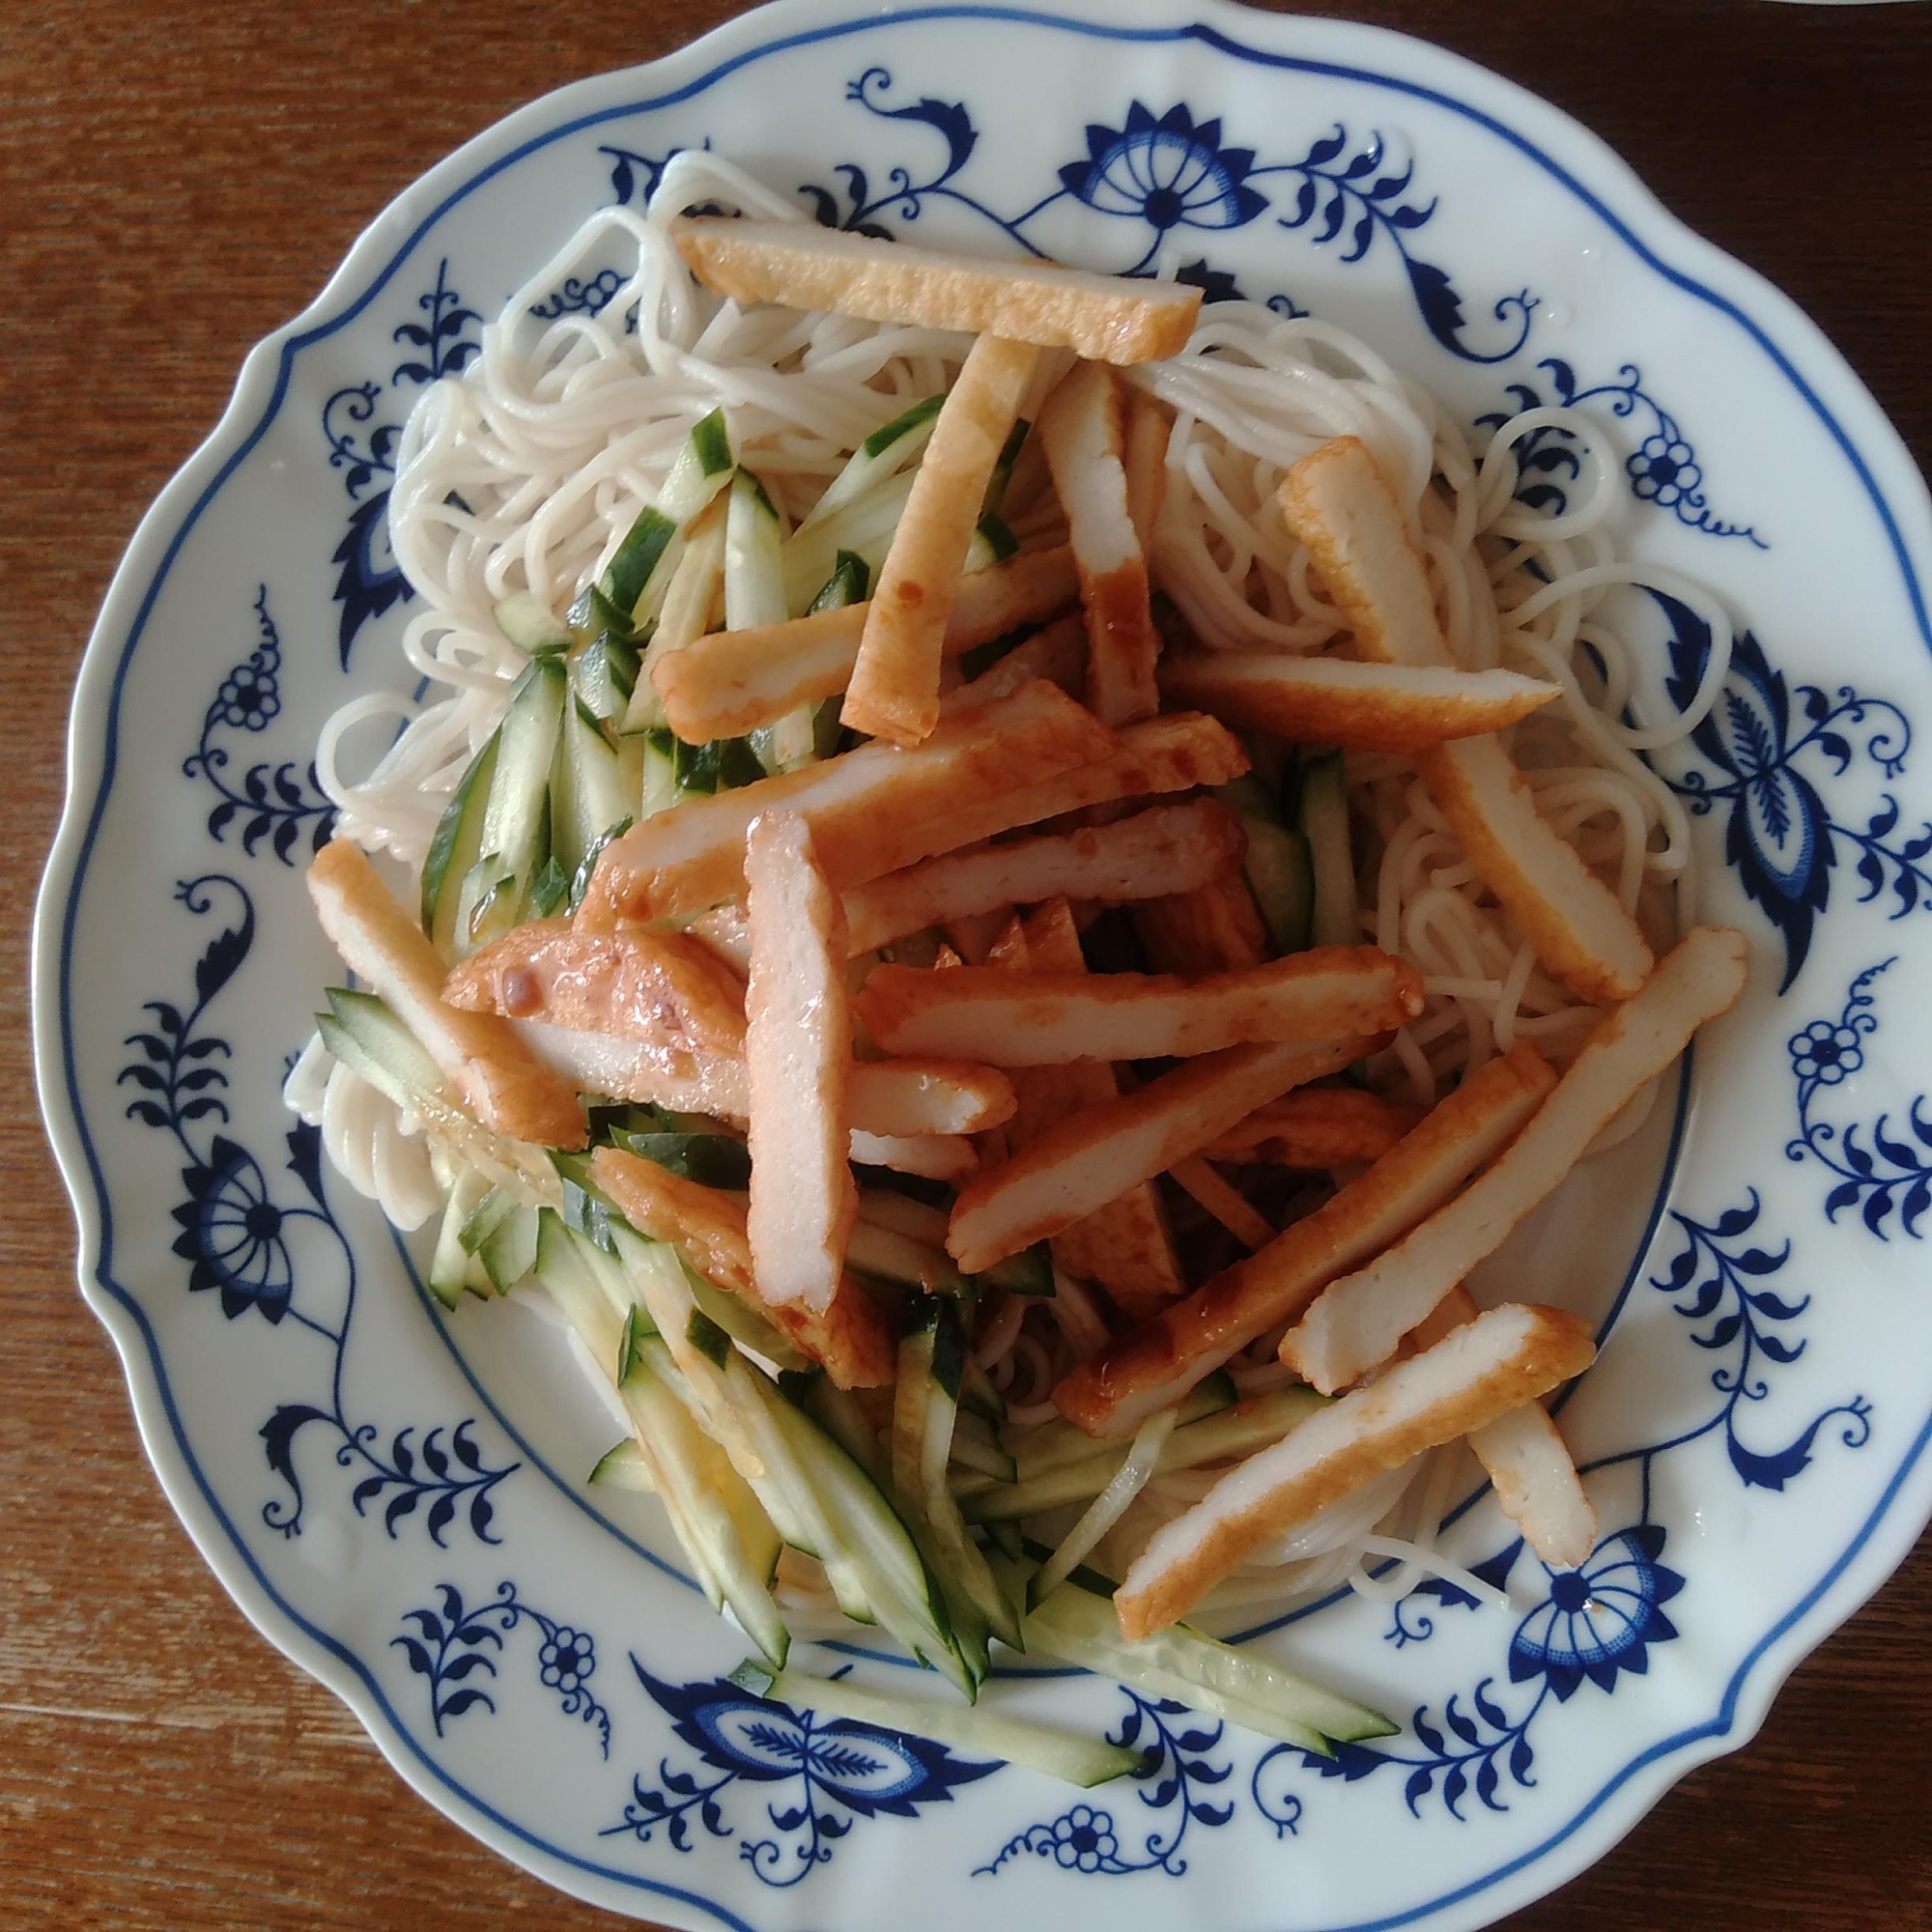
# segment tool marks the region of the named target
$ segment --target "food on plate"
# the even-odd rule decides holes
[[[1503,1514],[1518,1524],[1535,1553],[1551,1568],[1578,1569],[1587,1562],[1597,1541],[1598,1520],[1559,1432],[1540,1401],[1520,1404],[1466,1435],[1467,1444],[1489,1475]],[[1426,1350],[1457,1327],[1475,1321],[1480,1311],[1466,1290],[1458,1285],[1412,1333],[1415,1346]]]
[[[1192,653],[1168,659],[1160,668],[1162,692],[1216,715],[1232,725],[1264,731],[1293,742],[1326,744],[1366,751],[1417,752],[1450,739],[1497,732],[1558,696],[1556,686],[1508,670],[1464,671],[1437,666],[1381,665],[1339,658],[1296,659],[1252,655]]]
[[[1056,1386],[1053,1400],[1062,1412],[1096,1437],[1127,1434],[1187,1388],[1298,1314],[1338,1275],[1399,1239],[1514,1141],[1556,1084],[1556,1075],[1532,1043],[1524,1042],[1476,1070],[1365,1173],[1337,1189],[1326,1201],[1284,1229],[1265,1248],[1210,1279],[1185,1300],[1103,1344]]]
[[[1605,1012],[1577,1057],[1516,1139],[1476,1180],[1363,1268],[1329,1285],[1281,1343],[1282,1358],[1324,1394],[1351,1383],[1379,1363],[1568,1174],[1619,1111],[1681,1054],[1698,1026],[1729,1009],[1743,992],[1747,959],[1743,936],[1727,928],[1697,927],[1685,937],[1629,1001]]]
[[[1042,904],[1057,898],[1121,905],[1189,890],[1202,875],[1229,871],[1238,861],[1246,841],[1236,813],[1208,797],[1182,805],[1154,808],[1107,823],[947,856],[870,882],[845,895],[849,945],[855,955],[876,951],[923,931],[1020,904]]]
[[[991,1060],[1009,1066],[1193,1056],[1246,1042],[1321,1040],[1394,1029],[1421,1013],[1421,976],[1403,961],[1365,947],[1312,950],[1251,969],[1190,979],[1125,972],[1092,975],[963,967],[945,974],[884,963],[873,970],[858,999],[858,1009],[873,1037],[891,1052],[930,1052]]]
[[[1127,364],[1175,355],[1186,345],[1202,301],[1201,290],[1177,283],[1133,282],[1043,262],[998,262],[901,245],[885,251],[866,237],[827,230],[795,217],[786,222],[682,218],[670,225],[671,240],[703,285],[740,302],[776,303],[873,321],[1003,337],[1041,346],[1070,348],[1085,358]]]
[[[901,517],[879,570],[839,719],[846,728],[913,745],[930,735],[939,719],[939,684],[952,594],[978,529],[981,505],[1037,366],[1034,346],[984,333],[976,340],[935,418]]]
[[[1543,963],[1585,1000],[1626,999],[1639,988],[1652,964],[1651,948],[1628,910],[1535,810],[1524,778],[1492,734],[1469,740],[1455,739],[1416,751],[1417,769],[1482,878],[1533,943]],[[1441,632],[1422,555],[1372,453],[1358,439],[1339,438],[1298,461],[1280,487],[1288,527],[1306,545],[1331,594],[1347,616],[1355,652],[1365,661],[1392,666],[1451,668],[1455,662]]]
[[[1513,1304],[1489,1311],[1325,1409],[1223,1476],[1196,1507],[1156,1532],[1122,1581],[1115,1598],[1123,1634],[1132,1640],[1175,1622],[1258,1545],[1304,1522],[1387,1469],[1399,1467],[1419,1453],[1480,1430],[1583,1371],[1596,1351],[1587,1326],[1570,1311]]]
[[[1086,701],[1103,722],[1116,726],[1151,715],[1161,707],[1154,672],[1161,646],[1152,616],[1148,571],[1140,525],[1133,515],[1124,459],[1127,408],[1122,386],[1116,374],[1102,363],[1082,360],[1056,385],[1041,411],[1038,431],[1056,492],[1067,519],[1070,547],[1078,573],[1089,645],[1085,684]]]
[[[625,1422],[595,1478],[654,1491],[698,1583],[758,1648],[747,1685],[1094,1782],[1134,1769],[1133,1754],[1012,1717],[799,1677],[790,1641],[871,1624],[975,1699],[1002,1645],[1093,1667],[1316,1751],[1389,1730],[1387,1719],[1182,1621],[1358,1586],[1387,1558],[1480,1588],[1434,1545],[1458,1465],[1480,1466],[1547,1562],[1585,1561],[1595,1517],[1544,1397],[1588,1366],[1595,1343],[1574,1310],[1472,1300],[1462,1281],[1577,1163],[1635,1125],[1659,1077],[1744,985],[1743,941],[1689,923],[1687,823],[1640,752],[1696,725],[1718,680],[1662,721],[1605,604],[1606,538],[1520,504],[1511,425],[1482,443],[1351,337],[1170,282],[952,256],[815,227],[721,156],[691,152],[666,166],[648,212],[604,211],[509,303],[469,371],[428,388],[399,449],[390,536],[422,607],[403,633],[419,697],[358,699],[328,724],[317,763],[341,817],[310,888],[357,990],[336,988],[288,1090],[353,1175],[378,1144],[442,1205],[426,1279],[446,1306],[510,1294],[560,1321],[588,1376],[584,1413]],[[542,318],[544,290],[613,247],[635,266],[604,311]],[[357,728],[402,713],[405,727],[353,777]]]
[[[745,735],[848,689],[871,605],[862,598],[762,626],[707,633],[661,659],[652,671],[652,683],[664,706],[668,724],[683,743],[699,744]],[[954,659],[1068,608],[1078,596],[1078,582],[1068,552],[1059,548],[1022,553],[959,580],[940,642],[942,657]]]

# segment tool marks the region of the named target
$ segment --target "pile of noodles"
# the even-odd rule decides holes
[[[695,421],[723,404],[742,460],[795,524],[868,434],[952,383],[971,342],[965,335],[724,302],[696,287],[665,233],[671,214],[699,202],[792,220],[800,211],[716,156],[687,153],[668,166],[648,212],[601,211],[512,298],[466,371],[427,389],[405,429],[389,508],[391,545],[421,604],[402,639],[418,696],[367,696],[342,707],[323,729],[316,763],[345,835],[418,868],[453,787],[501,717],[523,656],[496,627],[494,606],[519,590],[560,611],[595,578],[657,490]],[[1153,557],[1156,582],[1206,648],[1320,653],[1344,628],[1276,510],[1276,488],[1289,466],[1336,435],[1359,436],[1376,453],[1414,520],[1452,652],[1466,668],[1504,667],[1554,681],[1563,695],[1507,734],[1538,805],[1657,938],[1668,938],[1689,904],[1687,814],[1645,757],[1689,733],[1712,706],[1729,663],[1730,624],[1714,598],[1669,573],[1617,557],[1609,536],[1623,483],[1599,428],[1574,411],[1531,409],[1479,442],[1433,397],[1342,329],[1238,301],[1208,307],[1182,355],[1128,372],[1175,412]],[[1369,1069],[1378,1086],[1424,1103],[1520,1037],[1563,1063],[1596,1015],[1549,977],[1483,887],[1406,758],[1350,753],[1347,762],[1363,938],[1413,961],[1425,976],[1426,1010]],[[1493,1597],[1429,1549],[1456,1482],[1458,1451],[1443,1451],[1366,1490],[1246,1564],[1213,1600],[1229,1609],[1286,1603],[1345,1581],[1380,1596],[1409,1587],[1424,1563]],[[322,1124],[329,1159],[401,1226],[420,1225],[440,1200],[416,1125],[315,1047],[291,1076],[290,1102]],[[1053,1302],[993,1304],[975,1338],[978,1354],[1018,1423],[1046,1419],[1052,1384],[1106,1332],[1079,1285],[1064,1280]],[[1693,701],[1678,711],[1605,611],[1633,584],[1677,597],[1710,624],[1714,644]],[[1518,445],[1540,433],[1570,437],[1579,468],[1560,515],[1519,502]],[[1004,507],[1023,544],[1058,541],[1065,531],[1041,458],[1028,445]],[[1122,1556],[1211,1484],[1205,1471],[1155,1477],[1114,1531],[1109,1549]],[[554,289],[615,266],[623,284],[599,311],[538,316]],[[1286,1379],[1266,1336],[1232,1367],[1244,1393]],[[1046,355],[1026,416],[1067,361]],[[1605,1142],[1641,1124],[1634,1107]]]

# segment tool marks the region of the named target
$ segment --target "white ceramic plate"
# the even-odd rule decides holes
[[[40,911],[36,1025],[46,1109],[84,1231],[83,1288],[120,1347],[150,1456],[206,1557],[265,1634],[346,1698],[408,1781],[478,1836],[553,1882],[611,1906],[695,1926],[1043,1926],[1100,1910],[1120,1928],[1487,1924],[1596,1858],[1688,1767],[1748,1737],[1781,1678],[1900,1558],[1929,1510],[1925,1211],[1932,1192],[1932,1042],[1909,994],[1932,965],[1932,797],[1912,725],[1932,713],[1924,582],[1932,543],[1925,491],[1865,392],[1792,305],[1676,225],[1601,144],[1538,100],[1431,47],[1362,28],[1155,0],[1031,12],[945,6],[887,17],[843,0],[804,0],[743,18],[668,61],[574,86],[517,114],[427,175],[375,223],[313,310],[249,356],[228,415],[143,523],[102,612],[75,696],[70,803]],[[1701,1042],[1686,1092],[1642,1139],[1577,1178],[1495,1264],[1499,1281],[1588,1309],[1607,1342],[1565,1414],[1606,1529],[1580,1577],[1550,1577],[1475,1496],[1452,1548],[1511,1593],[1510,1614],[1425,1594],[1395,1610],[1349,1598],[1253,1637],[1404,1718],[1401,1737],[1325,1764],[1066,1672],[1011,1688],[1043,1715],[1160,1747],[1146,1778],[1081,1798],[1025,1772],[751,1705],[720,1681],[744,1649],[687,1584],[648,1498],[611,1503],[580,1483],[609,1436],[542,1332],[517,1310],[469,1307],[446,1327],[375,1211],[329,1175],[276,1095],[330,968],[298,876],[327,819],[307,762],[321,718],[352,692],[406,686],[394,642],[409,601],[382,537],[394,432],[425,381],[468,356],[479,324],[586,213],[643,193],[673,149],[708,141],[838,221],[1131,270],[1170,239],[1193,273],[1346,324],[1472,418],[1542,398],[1584,408],[1624,483],[1623,542],[1711,585],[1748,629],[1718,714],[1666,770],[1699,813],[1704,912],[1748,930],[1757,970],[1747,1003]],[[1694,676],[1701,638],[1688,611],[1634,596],[1658,678]],[[1575,479],[1563,443],[1546,438],[1529,479],[1550,504]],[[598,304],[613,284],[589,261],[550,304]],[[864,1650],[800,1662],[897,1675]]]

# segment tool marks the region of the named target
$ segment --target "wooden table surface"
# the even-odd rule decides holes
[[[0,10],[0,606],[9,700],[0,709],[0,757],[15,804],[0,870],[0,1927],[619,1926],[504,1864],[403,1789],[343,1708],[257,1637],[202,1566],[142,1461],[112,1349],[73,1290],[71,1217],[37,1121],[27,1035],[26,947],[33,894],[59,808],[67,696],[96,608],[140,512],[218,417],[245,349],[310,300],[364,224],[417,173],[512,107],[578,75],[666,52],[737,10],[726,0],[469,0],[461,5],[224,0],[8,0]],[[1679,216],[1786,288],[1839,344],[1924,466],[1931,451],[1932,9],[1784,7],[1758,0],[1358,0],[1346,12],[1432,37],[1538,91],[1609,139]],[[1690,1776],[1595,1871],[1506,1922],[1513,1927],[1737,1928],[1762,1918],[1820,1928],[1932,1929],[1931,1543],[1785,1689],[1755,1745]]]

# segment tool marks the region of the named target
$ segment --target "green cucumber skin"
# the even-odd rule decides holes
[[[1311,871],[1311,940],[1316,946],[1355,944],[1360,940],[1346,787],[1345,754],[1334,752],[1302,760],[1298,819],[1309,849]]]
[[[944,1296],[911,1297],[904,1310],[894,1408],[892,1468],[894,1490],[903,1516],[945,1594],[956,1645],[974,1678],[982,1681],[991,1665],[986,1641],[992,1634],[1018,1648],[1020,1629],[971,1537],[946,1484],[965,1350],[963,1328],[955,1302]]]
[[[1155,1465],[1156,1473],[1164,1474],[1233,1457],[1253,1454],[1274,1442],[1325,1403],[1323,1398],[1299,1390],[1282,1390],[1229,1410],[1208,1415],[1174,1432]],[[1126,1458],[1127,1445],[1095,1443],[1094,1456],[1065,1462],[1009,1487],[980,1492],[960,1502],[968,1521],[1018,1520],[1065,1504],[1098,1495]]]
[[[936,418],[945,401],[944,394],[925,398],[866,439],[861,447],[867,460],[875,461],[910,432]]]
[[[1316,893],[1307,838],[1301,831],[1289,823],[1274,793],[1251,773],[1215,789],[1215,796],[1238,813],[1248,839],[1242,870],[1275,949],[1282,953],[1303,951],[1309,946]]]
[[[381,1077],[371,1080],[399,1104],[407,1105],[412,1097],[440,1096],[445,1089],[441,1072],[411,1032],[379,996],[359,989],[330,988],[327,994],[331,1012],[317,1016],[319,1029],[331,1030],[346,1042],[354,1058],[349,1062],[358,1073],[372,1066]]]
[[[428,1286],[444,1308],[453,1310],[461,1304],[470,1257],[460,1241],[460,1231],[488,1190],[488,1184],[467,1168],[457,1175],[441,1221],[435,1249],[425,1278]]]
[[[731,1135],[671,1132],[627,1132],[612,1136],[619,1146],[679,1178],[719,1189],[740,1192],[749,1186],[751,1168],[747,1144]]]
[[[1013,1453],[1022,1481],[1031,1481],[1048,1471],[1107,1453],[1110,1448],[1124,1445],[1091,1436],[1072,1423],[1059,1418],[1026,1430],[1010,1429],[1003,1440]],[[1235,1406],[1239,1395],[1232,1378],[1223,1369],[1204,1378],[1179,1403],[1178,1423],[1181,1427]]]
[[[865,559],[849,551],[842,550],[838,553],[837,566],[825,585],[811,601],[807,614],[816,614],[866,601],[869,589],[870,570]]]
[[[639,601],[679,526],[652,505],[641,511],[600,580],[599,589],[628,619],[634,617]]]
[[[530,593],[518,592],[497,603],[493,613],[498,629],[509,641],[531,656],[569,651],[577,641],[571,629]]]
[[[724,409],[720,407],[701,419],[691,432],[690,444],[702,473],[708,477],[727,473],[735,464]]]
[[[599,1460],[585,1478],[586,1486],[617,1489],[639,1493],[656,1493],[656,1485],[635,1438],[627,1436],[618,1442]]]
[[[497,755],[483,815],[480,841],[483,857],[465,878],[455,914],[453,947],[465,954],[503,935],[526,918],[529,890],[550,852],[553,773],[570,696],[568,673],[559,658],[534,659],[512,688],[509,708],[497,732]]]
[[[445,959],[452,957],[456,932],[457,902],[462,881],[480,855],[484,810],[493,784],[501,732],[497,727],[475,756],[440,820],[425,861],[420,893],[420,918],[423,930]]]
[[[1111,1601],[1098,1592],[1070,1581],[1028,1613],[1025,1627],[1030,1643],[1041,1652],[1231,1720],[1323,1756],[1333,1756],[1331,1742],[1353,1743],[1395,1734],[1400,1728],[1381,1714],[1179,1624],[1141,1644],[1122,1636]],[[1231,1690],[1230,1678],[1244,1687]]]
[[[1011,1293],[1029,1297],[1051,1298],[1055,1293],[1050,1253],[1043,1243],[1001,1260],[980,1273],[978,1279],[988,1286],[1001,1288]]]

